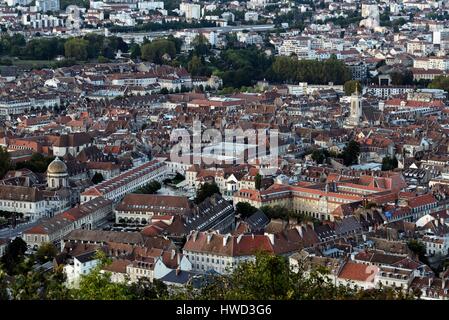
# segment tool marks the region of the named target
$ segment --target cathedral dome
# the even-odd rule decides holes
[[[67,172],[67,168],[66,164],[57,157],[57,158],[50,163],[47,169],[47,173],[50,174],[66,174]]]

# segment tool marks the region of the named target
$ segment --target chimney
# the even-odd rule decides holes
[[[211,240],[212,236],[211,232],[210,234],[209,232],[207,235],[207,244],[209,244]]]
[[[274,245],[275,240],[274,239],[274,234],[270,233],[265,233],[265,237],[266,235],[269,239],[272,245]]]
[[[303,237],[302,226],[296,226],[296,228],[301,238]]]
[[[179,266],[176,270],[176,275],[178,276],[180,274],[181,270],[180,271]]]
[[[445,218],[440,218],[440,222],[442,226],[443,225],[445,224],[444,219]]]
[[[177,256],[177,263],[178,267],[179,267],[181,260],[181,256],[179,253]]]
[[[225,247],[230,236],[230,234],[225,234],[227,235],[224,235],[222,239],[223,239],[223,247]]]
[[[171,260],[174,259],[174,258],[176,254],[176,250],[174,249],[172,249],[171,254]]]

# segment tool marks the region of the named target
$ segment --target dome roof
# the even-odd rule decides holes
[[[62,174],[67,173],[67,168],[66,164],[57,157],[57,158],[50,163],[47,169],[47,173],[50,174]]]

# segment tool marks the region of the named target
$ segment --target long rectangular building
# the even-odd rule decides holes
[[[328,183],[304,186],[298,185],[292,185],[274,184],[269,189],[261,191],[256,190],[242,189],[235,193],[233,197],[234,204],[241,202],[247,202],[258,208],[262,206],[281,206],[292,210],[297,213],[305,214],[321,220],[333,220],[343,214],[340,209],[342,205],[360,202],[374,202],[391,201],[406,184],[402,176],[398,174],[393,174],[390,176],[381,177],[369,176],[362,176],[358,178],[346,178],[342,176],[330,179],[328,178]]]
[[[102,182],[88,189],[81,194],[81,203],[85,202],[100,196],[102,196],[115,202],[120,201],[126,194],[131,193],[153,181],[161,181],[165,179],[167,171],[166,165],[162,162],[156,160],[152,160],[144,164],[128,170],[113,178]]]

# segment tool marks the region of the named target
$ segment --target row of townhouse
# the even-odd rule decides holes
[[[101,197],[97,197],[74,208],[68,210],[51,218],[42,220],[39,224],[24,231],[22,237],[30,249],[36,249],[44,243],[48,243],[49,242],[58,245],[61,240],[73,230],[78,229],[86,229],[90,230],[95,228],[106,220],[112,213],[112,201]]]
[[[26,111],[29,111],[33,109],[38,109],[59,107],[61,104],[60,96],[56,95],[49,95],[45,95],[33,97],[28,97],[18,98],[8,97],[0,99],[0,116],[8,116],[26,113]]]

